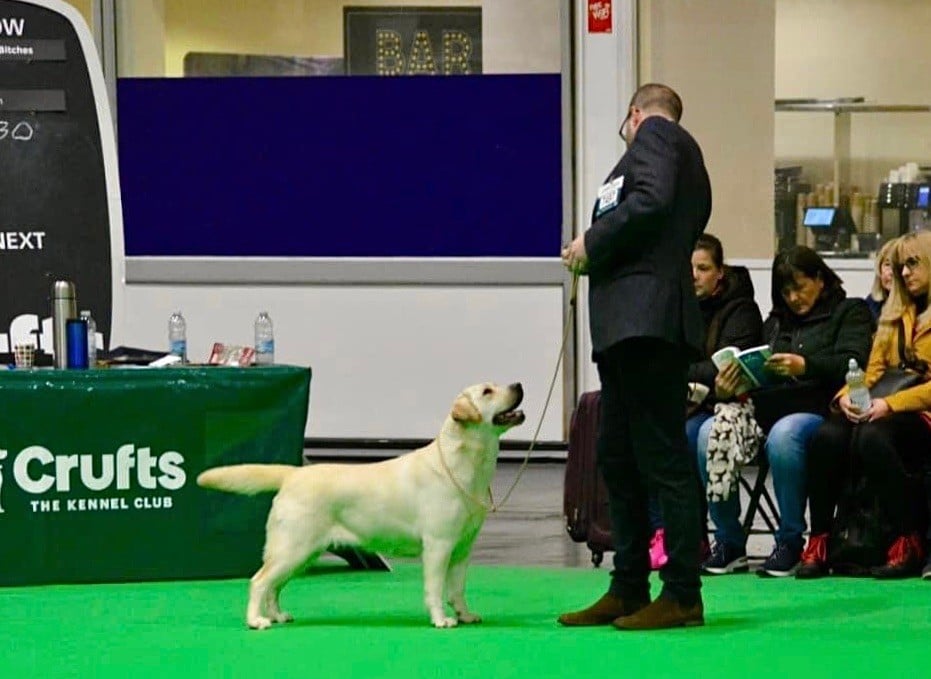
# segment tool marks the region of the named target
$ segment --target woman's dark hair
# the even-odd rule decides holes
[[[693,250],[702,250],[707,251],[710,255],[713,263],[717,269],[723,268],[723,247],[721,241],[716,237],[707,233],[703,233],[698,237]]]
[[[772,267],[771,294],[773,310],[782,314],[791,313],[783,297],[782,292],[785,288],[794,283],[795,274],[801,274],[812,279],[819,278],[824,282],[823,297],[833,291],[842,289],[842,282],[838,275],[834,272],[814,250],[805,246],[794,246],[776,255]]]

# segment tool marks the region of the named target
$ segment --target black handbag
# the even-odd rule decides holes
[[[898,347],[900,361],[898,366],[889,368],[884,371],[880,378],[870,389],[870,395],[874,398],[883,398],[898,392],[920,384],[924,382],[928,364],[919,360],[907,360],[905,353],[905,345],[904,324],[900,322],[899,327]]]
[[[864,479],[861,477],[857,479],[851,479],[839,503],[837,515],[828,542],[828,562],[835,574],[855,576],[870,574],[868,569],[885,564],[888,548],[891,543],[891,528],[886,521],[878,500],[869,490]]]
[[[905,368],[895,367],[886,369],[879,380],[870,390],[871,397],[876,398],[883,398],[898,392],[925,382],[922,374]]]
[[[860,462],[856,457],[850,456],[848,469],[837,504],[837,510],[828,539],[827,560],[835,574],[854,576],[869,575],[870,569],[885,563],[888,548],[892,541],[892,531],[878,498],[869,486]]]

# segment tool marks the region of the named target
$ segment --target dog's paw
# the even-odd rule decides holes
[[[456,618],[448,617],[440,617],[432,620],[434,627],[439,628],[450,628],[458,626],[458,621]]]
[[[252,629],[261,630],[267,629],[272,626],[272,622],[268,617],[259,616],[254,618],[247,621],[248,626]]]
[[[293,622],[294,619],[292,615],[286,612],[278,612],[272,616],[272,620],[276,623],[288,623]]]
[[[481,616],[475,613],[466,611],[468,612],[458,614],[457,616],[460,623],[467,624],[471,624],[480,623],[482,620]]]

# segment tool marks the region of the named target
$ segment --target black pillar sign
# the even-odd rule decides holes
[[[465,75],[482,74],[482,7],[344,7],[344,56],[347,75],[401,76],[406,75]]]
[[[122,268],[122,226],[114,135],[103,76],[90,31],[77,10],[62,0],[0,0],[0,287],[0,354],[9,354],[15,344],[30,343],[49,355],[53,349],[50,298],[53,281],[61,279],[75,282],[78,310],[91,310],[105,348],[111,344],[113,298],[122,295],[122,275],[115,275],[115,265]]]

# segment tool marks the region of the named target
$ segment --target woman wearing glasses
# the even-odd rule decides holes
[[[896,244],[891,255],[894,279],[891,294],[883,308],[866,372],[867,387],[877,385],[884,374],[903,364],[923,376],[923,381],[881,398],[872,398],[869,408],[862,411],[853,406],[845,388],[840,391],[833,404],[837,412],[818,429],[810,444],[808,458],[809,499],[811,518],[811,537],[796,575],[801,579],[825,576],[831,568],[828,557],[828,535],[832,527],[833,515],[845,478],[853,465],[861,470],[869,489],[876,497],[894,536],[885,564],[871,570],[876,578],[895,578],[916,575],[921,571],[926,545],[919,532],[927,520],[926,509],[916,497],[919,493],[915,479],[926,467],[931,457],[931,384],[928,366],[931,362],[931,286],[931,231],[904,235]],[[923,566],[922,578],[931,578],[930,563]]]

